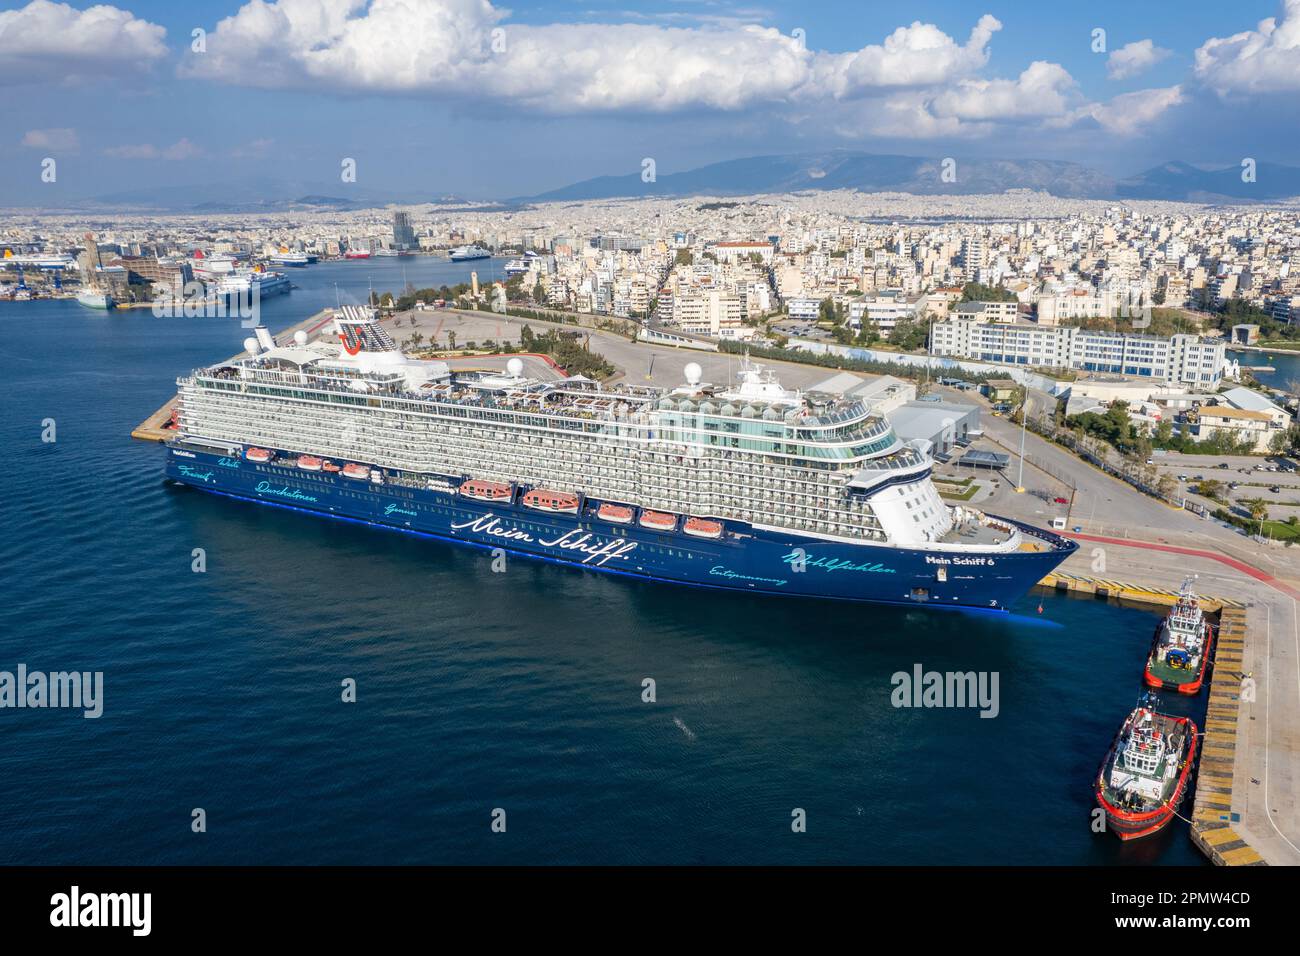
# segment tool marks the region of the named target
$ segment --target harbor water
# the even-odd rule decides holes
[[[694,591],[512,559],[502,574],[481,551],[196,493],[162,482],[163,448],[129,440],[129,431],[173,393],[175,376],[237,352],[247,332],[235,319],[157,319],[147,310],[93,312],[71,301],[0,303],[8,345],[8,390],[0,427],[9,458],[0,531],[0,670],[103,672],[102,717],[67,709],[0,709],[0,864],[487,863],[1203,864],[1182,822],[1132,845],[1092,831],[1092,783],[1113,734],[1138,697],[1156,613],[1083,598],[1032,594],[1010,615],[898,609]],[[299,288],[262,304],[263,321],[276,331],[335,301],[364,301],[366,293],[491,277],[486,264],[423,259],[326,263],[289,273]],[[895,674],[921,670],[997,675],[996,716],[982,718],[978,707],[894,707]],[[1205,702],[1166,695],[1167,710],[1202,717]],[[356,702],[343,702],[346,681],[356,681]],[[193,832],[200,808],[207,831]],[[791,827],[802,810],[807,832]]]

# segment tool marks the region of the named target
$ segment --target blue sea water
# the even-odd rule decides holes
[[[67,302],[0,303],[8,375],[0,431],[7,454],[0,524],[0,669],[103,671],[104,716],[91,720],[69,710],[0,710],[0,863],[892,863],[1201,864],[1182,823],[1131,846],[1090,831],[1091,782],[1113,733],[1141,691],[1140,672],[1156,616],[1091,600],[1032,594],[1012,616],[879,608],[692,591],[515,560],[499,575],[483,552],[164,486],[161,448],[129,439],[130,430],[171,395],[177,374],[237,352],[247,332],[231,319],[156,319],[147,311],[96,313]],[[320,264],[291,274],[301,288],[263,305],[264,321],[277,330],[326,305],[389,289],[463,280],[474,265],[421,259]],[[990,720],[971,710],[893,708],[891,674],[924,669],[998,672],[1001,713]],[[1167,698],[1168,710],[1201,714],[1204,702]],[[191,572],[192,549],[206,550],[207,573]],[[192,809],[206,810],[207,833],[191,832]],[[357,703],[341,702],[343,679],[357,681]],[[791,832],[793,809],[807,811],[807,833]],[[506,833],[491,832],[493,808],[506,810]],[[58,441],[41,442],[43,420],[54,419]],[[657,702],[642,702],[643,679],[655,680]]]

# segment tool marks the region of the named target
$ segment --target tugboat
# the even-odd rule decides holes
[[[1158,831],[1168,824],[1187,791],[1195,752],[1198,729],[1190,717],[1176,717],[1158,712],[1159,700],[1148,692],[1129,716],[1115,737],[1094,785],[1095,799],[1105,813],[1108,828],[1124,841],[1145,837]]]
[[[1187,578],[1181,588],[1178,599],[1168,615],[1156,628],[1151,651],[1145,669],[1145,683],[1151,687],[1191,695],[1198,693],[1203,683],[1213,644],[1213,632],[1210,623],[1206,620],[1193,586],[1193,578]]]

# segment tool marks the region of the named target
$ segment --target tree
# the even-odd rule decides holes
[[[819,306],[818,315],[819,321],[834,324],[836,324],[836,311],[834,301],[829,296],[822,300]]]
[[[1202,496],[1213,499],[1219,499],[1222,494],[1223,486],[1222,482],[1216,479],[1205,479],[1200,482],[1197,487],[1197,492]]]
[[[1015,301],[1016,297],[1013,293],[999,287],[985,285],[978,282],[968,282],[963,287],[961,301],[1001,302],[1008,301]]]

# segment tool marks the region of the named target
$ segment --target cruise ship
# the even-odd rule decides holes
[[[526,377],[521,359],[511,359],[505,372],[453,371],[446,363],[405,357],[369,308],[347,306],[335,313],[329,338],[277,344],[264,327],[245,343],[246,355],[178,378],[177,432],[168,443],[167,478],[200,490],[583,568],[683,585],[814,598],[1005,610],[1078,547],[1047,530],[943,503],[930,479],[932,461],[922,448],[904,442],[859,400],[785,389],[771,372],[746,363],[735,386],[709,386],[693,362],[680,386],[668,389],[629,384],[607,387],[579,375],[547,382]]]
[[[492,253],[488,250],[476,245],[463,245],[450,250],[448,254],[451,261],[466,261],[486,258],[490,258]]]
[[[224,275],[215,286],[215,295],[220,296],[242,296],[246,298],[255,290],[259,297],[264,298],[269,296],[287,293],[291,290],[292,284],[286,274],[278,272],[254,269],[252,270],[238,270]]]

